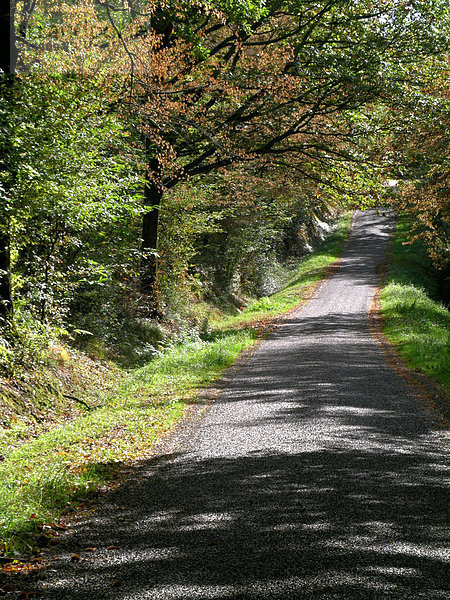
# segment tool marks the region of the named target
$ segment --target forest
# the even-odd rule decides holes
[[[224,315],[237,315],[250,306],[265,307],[338,220],[358,208],[393,209],[409,222],[404,242],[420,244],[428,256],[425,269],[435,274],[437,299],[448,303],[449,155],[449,9],[447,0],[15,0],[1,8],[0,87],[0,388],[4,426],[17,422],[18,405],[41,401],[35,421],[42,420],[44,397],[73,399],[76,411],[91,407],[80,379],[93,377],[103,399],[111,387],[101,378],[122,380],[124,372],[153,363],[178,344],[211,339],[211,327]]]

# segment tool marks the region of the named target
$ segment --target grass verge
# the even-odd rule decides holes
[[[389,267],[385,286],[380,295],[382,310],[384,333],[412,369],[421,371],[444,386],[448,393],[450,386],[449,332],[450,316],[448,311],[437,298],[437,273],[432,267],[424,249],[419,242],[403,245],[408,239],[410,229],[407,217],[401,217],[398,222],[391,263]]]
[[[245,349],[252,346],[264,330],[261,325],[298,305],[308,294],[312,286],[325,276],[327,267],[339,257],[348,233],[350,216],[340,219],[337,227],[320,248],[306,258],[293,270],[284,288],[269,298],[262,298],[235,316],[223,316],[212,324],[212,329],[199,340],[172,346],[142,368],[134,370],[114,394],[107,396],[99,407],[62,426],[47,432],[18,446],[14,442],[8,447],[7,431],[2,438],[5,444],[4,459],[0,464],[0,535],[3,553],[11,556],[27,554],[35,547],[37,538],[41,545],[49,541],[55,533],[54,523],[66,512],[110,482],[118,474],[120,465],[149,457],[156,442],[177,424],[190,404],[196,401],[199,389],[206,386],[219,377],[238,357]]]

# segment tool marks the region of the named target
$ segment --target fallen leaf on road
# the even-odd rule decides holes
[[[77,562],[81,561],[81,559],[80,555],[76,554],[72,554],[71,558],[70,559],[71,562]]]

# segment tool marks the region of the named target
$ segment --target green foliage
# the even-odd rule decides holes
[[[220,231],[224,210],[212,204],[210,196],[212,190],[200,182],[179,186],[166,195],[162,210],[160,223],[158,273],[158,292],[160,300],[160,306],[166,314],[171,315],[182,313],[193,296],[199,296],[202,292],[203,282],[198,271],[193,271],[192,266],[202,239],[209,235]]]
[[[393,127],[388,116],[399,106],[417,114],[407,97],[417,105],[430,95],[423,85],[430,80],[422,67],[425,57],[442,55],[447,14],[442,1],[316,2],[219,0],[212,3],[175,0],[160,4],[133,3],[125,11],[120,3],[58,2],[51,6],[39,0],[27,21],[28,45],[20,42],[21,60],[30,72],[18,78],[11,106],[0,103],[1,113],[12,112],[11,128],[12,150],[5,149],[7,168],[0,173],[9,217],[0,226],[11,231],[15,301],[39,322],[88,332],[77,337],[91,349],[139,347],[137,354],[150,356],[156,346],[144,330],[130,337],[135,317],[147,318],[152,308],[135,283],[142,265],[140,250],[143,177],[140,144],[148,137],[147,162],[156,161],[160,188],[164,188],[158,248],[157,290],[160,313],[182,322],[193,300],[208,298],[242,307],[245,295],[266,296],[281,286],[280,264],[301,253],[330,206],[377,201],[382,191],[380,172],[374,168],[374,150]],[[23,23],[22,4],[18,3],[16,21]],[[3,363],[12,350],[3,343]]]
[[[42,355],[49,343],[68,331],[92,328],[107,343],[110,330],[117,328],[127,310],[124,306],[130,281],[134,278],[140,261],[139,234],[143,210],[141,201],[143,185],[139,164],[139,150],[133,147],[130,136],[95,82],[65,75],[41,76],[30,74],[17,79],[8,104],[0,104],[1,110],[9,110],[12,115],[9,126],[11,150],[6,156],[8,168],[0,171],[0,180],[5,194],[1,200],[7,209],[7,219],[0,224],[10,237],[15,311],[12,327],[1,336],[0,365],[11,374],[42,364]],[[85,324],[89,312],[93,317]]]
[[[211,321],[213,328],[228,329],[226,328],[241,326],[254,320],[263,320],[287,311],[295,307],[303,296],[319,281],[325,276],[327,267],[339,258],[344,243],[347,238],[350,222],[350,214],[341,217],[333,230],[317,248],[314,252],[306,256],[301,260],[295,260],[288,271],[283,271],[281,276],[284,280],[284,283],[277,292],[271,295],[249,303],[248,307],[237,314],[227,316],[221,315],[213,315]]]
[[[136,235],[131,226],[142,212],[139,193],[140,181],[133,167],[132,157],[124,144],[127,136],[117,119],[109,113],[96,88],[62,77],[39,81],[32,77],[23,79],[15,97],[13,133],[14,157],[14,178],[10,200],[10,211],[15,295],[26,300],[29,307],[40,320],[60,324],[78,289],[84,286],[96,286],[98,291],[116,276],[130,268],[136,246]]]
[[[273,293],[283,285],[284,272],[288,267],[289,260],[308,253],[315,241],[324,235],[319,226],[329,227],[319,219],[326,220],[332,217],[323,199],[305,181],[300,184],[286,176],[280,182],[274,170],[273,178],[266,174],[262,176],[247,167],[230,171],[210,178],[209,201],[203,209],[220,217],[215,231],[206,231],[200,236],[196,245],[196,252],[192,259],[192,272],[198,274],[202,283],[201,292],[203,296],[220,304],[242,305],[246,296],[265,296]]]
[[[57,338],[66,333],[62,328],[52,327],[35,319],[33,315],[24,307],[19,305],[16,306],[15,317],[10,327],[8,327],[0,338],[0,375],[19,376],[24,370],[41,367],[46,364],[46,351],[51,343],[56,343]]]

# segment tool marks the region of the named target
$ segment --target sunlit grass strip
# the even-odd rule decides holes
[[[408,240],[408,222],[404,219],[400,219],[394,244],[392,260],[389,267],[386,285],[380,295],[383,319],[383,330],[388,339],[392,342],[411,368],[421,371],[445,386],[448,392],[450,388],[450,363],[449,340],[450,314],[437,299],[437,289],[436,274],[432,269],[421,244],[405,245],[401,242]]]
[[[117,470],[117,464],[149,457],[156,441],[179,422],[190,403],[195,402],[199,389],[209,384],[222,374],[244,350],[252,346],[259,336],[258,322],[275,317],[299,304],[310,286],[322,278],[326,268],[338,258],[347,236],[350,217],[341,219],[337,228],[320,249],[303,260],[291,274],[290,280],[284,289],[269,298],[261,299],[236,316],[224,318],[216,323],[204,340],[176,345],[145,366],[134,371],[113,397],[106,398],[103,406],[58,429],[48,432],[12,451],[0,465],[0,538],[5,541],[7,551],[25,552],[43,523],[57,520],[73,504],[105,485]]]

